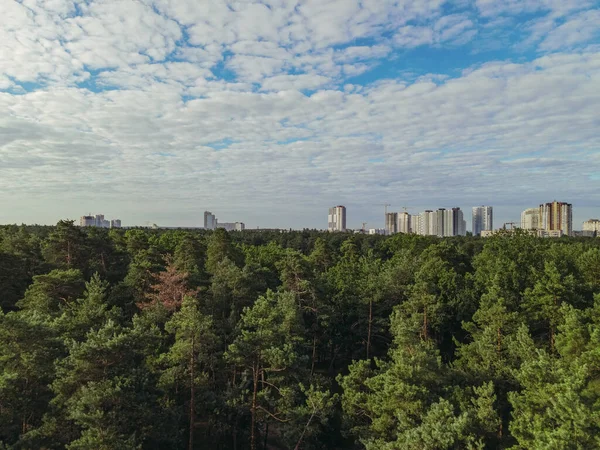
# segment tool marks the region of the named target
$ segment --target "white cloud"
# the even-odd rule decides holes
[[[545,37],[538,47],[542,50],[555,50],[567,48],[580,44],[588,42],[595,37],[600,36],[600,10],[590,10],[578,14],[570,18],[566,22],[550,31]]]
[[[323,76],[304,74],[302,75],[279,75],[265,79],[262,84],[262,89],[272,91],[295,90],[316,89],[330,83],[331,79]]]
[[[468,202],[496,201],[507,204],[553,197],[600,203],[599,193],[589,178],[600,161],[594,153],[600,144],[597,113],[600,108],[600,49],[589,44],[597,29],[598,11],[577,9],[574,2],[532,1],[478,2],[475,10],[466,2],[452,14],[444,14],[444,1],[350,0],[327,2],[313,0],[223,1],[146,0],[100,1],[6,1],[0,3],[0,54],[11,56],[0,60],[0,178],[0,222],[11,220],[4,211],[45,208],[42,221],[52,221],[64,216],[68,204],[80,212],[111,205],[129,223],[151,212],[158,223],[193,223],[204,207],[238,212],[231,220],[263,221],[261,225],[303,226],[320,224],[322,209],[332,202],[345,202],[356,210],[377,198],[440,206],[460,198]],[[483,29],[487,38],[508,25],[530,34],[530,44],[551,53],[528,63],[518,55],[466,68],[459,76],[413,69],[403,49],[428,45],[440,50],[465,44]],[[525,26],[512,15],[532,11],[540,16]],[[353,77],[371,70],[374,82],[359,85]],[[291,215],[279,215],[268,211],[289,211]]]

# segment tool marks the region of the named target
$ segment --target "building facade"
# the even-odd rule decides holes
[[[422,235],[437,235],[437,223],[435,218],[436,214],[431,210],[425,210],[419,214],[418,227],[418,231],[415,233]]]
[[[99,214],[95,216],[89,215],[80,217],[80,227],[90,227],[107,228],[111,228],[111,221],[105,219],[103,215]],[[120,220],[116,219],[119,223],[120,225]]]
[[[407,212],[401,212],[397,214],[397,232],[407,234],[412,232],[412,227],[411,220],[412,216]]]
[[[442,237],[444,236],[445,226],[445,221],[444,221],[446,214],[445,216],[446,209],[444,208],[439,208],[435,211],[434,215],[435,229],[435,233],[432,233],[432,235],[437,235],[438,237]]]
[[[96,221],[94,216],[81,216],[80,219],[80,226],[83,227],[92,227],[96,226]]]
[[[217,228],[218,221],[215,215],[213,214],[209,211],[205,211],[204,214],[204,228],[208,230],[213,230]]]
[[[388,235],[395,234],[397,231],[398,213],[391,212],[385,214],[385,225],[386,235]]]
[[[421,216],[419,215],[411,215],[410,218],[410,233],[413,233],[418,234],[420,230],[421,226]]]
[[[216,224],[216,228],[221,228],[226,230],[227,231],[241,231],[245,230],[245,224],[241,222],[237,222],[233,223],[221,222],[223,223],[218,223]]]
[[[584,234],[585,235],[590,236],[597,235],[595,236],[600,236],[600,219],[590,219],[584,222],[583,223],[582,230]]]
[[[489,231],[493,230],[493,208],[490,206],[479,206],[472,208],[472,232],[474,236],[482,235],[481,234],[482,231]]]
[[[328,231],[333,232],[346,232],[346,209],[344,205],[339,205],[334,207],[329,208],[328,221]]]
[[[525,230],[536,230],[540,229],[540,212],[539,208],[528,208],[521,213],[521,228]]]
[[[542,204],[539,206],[540,228],[546,232],[561,231],[563,235],[571,235],[573,230],[572,225],[572,205],[568,203],[553,201],[554,202]]]

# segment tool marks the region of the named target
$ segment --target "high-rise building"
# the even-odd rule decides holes
[[[454,207],[454,208],[442,210],[441,214],[443,215],[443,233],[440,234],[438,229],[438,236],[457,236],[466,234],[466,224],[462,210],[458,207]]]
[[[535,230],[540,229],[540,208],[528,208],[521,213],[521,228],[525,230]]]
[[[328,220],[328,231],[333,232],[339,231],[344,233],[346,230],[346,209],[344,205],[339,205],[329,209]]]
[[[98,227],[104,227],[104,221],[105,223],[104,215],[100,214],[97,214],[95,217],[95,226]]]
[[[385,225],[386,235],[388,235],[395,234],[397,231],[398,213],[391,212],[389,213],[385,213]]]
[[[99,214],[95,216],[89,215],[85,216],[81,216],[80,221],[80,227],[90,227],[107,228],[111,228],[111,220],[105,220],[104,215]],[[118,220],[118,221],[120,225],[120,220]]]
[[[115,219],[110,221],[110,228],[121,228],[121,220],[117,219]]]
[[[444,220],[445,216],[445,208],[439,208],[435,211],[435,215],[436,229],[435,235],[442,237],[444,236],[445,226]]]
[[[418,234],[420,233],[421,225],[421,216],[419,215],[411,215],[410,218],[410,231],[408,232]]]
[[[433,235],[437,234],[437,230],[436,226],[437,224],[435,218],[435,213],[431,210],[426,210],[419,214],[419,226],[417,234],[424,235]]]
[[[407,234],[412,232],[411,219],[412,216],[407,212],[401,212],[397,214],[397,232]]]
[[[540,226],[541,229],[547,232],[556,231],[561,231],[565,235],[571,235],[573,230],[572,225],[572,205],[568,203],[553,201],[554,202],[542,204],[539,206]]]
[[[208,230],[213,230],[217,228],[218,221],[214,214],[213,214],[209,211],[205,211],[204,214],[204,228]]]
[[[96,220],[94,216],[81,216],[80,221],[80,226],[83,227],[92,227],[96,226]]]
[[[584,222],[583,221],[582,231],[587,234],[591,235],[595,233],[596,235],[600,235],[600,219],[590,219]]]
[[[472,207],[472,232],[474,236],[480,235],[482,231],[489,231],[493,230],[493,208],[490,206],[481,206],[477,207]]]
[[[221,228],[226,230],[227,231],[241,231],[245,230],[245,224],[242,222],[233,222],[235,223],[227,222],[220,222],[216,224],[216,228]]]

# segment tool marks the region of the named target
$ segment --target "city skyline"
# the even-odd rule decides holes
[[[215,210],[227,221],[242,219],[251,227],[324,227],[320,210],[339,203],[348,207],[348,227],[360,228],[363,221],[382,227],[384,202],[407,207],[414,212],[428,208],[494,204],[496,222],[518,222],[522,210],[559,197],[573,204],[576,229],[587,219],[597,217],[600,206],[600,142],[598,115],[600,108],[600,12],[597,2],[582,0],[544,1],[438,1],[346,0],[339,2],[262,0],[239,2],[140,0],[33,0],[26,2],[7,0],[0,2],[0,52],[8,56],[0,61],[0,223],[53,223],[68,217],[75,219],[92,204],[97,211],[111,211],[128,224],[198,225],[203,209]]]
[[[125,213],[126,221],[121,217],[124,227],[142,227],[154,224],[168,228],[205,228],[204,213],[211,213],[205,210],[198,213],[195,221],[178,221],[172,218],[165,220],[156,220],[156,215],[152,216],[142,214],[136,219]],[[367,209],[367,216],[357,216],[357,211],[364,211],[364,209],[355,210],[346,208],[350,213],[346,215],[347,229],[354,230],[361,230],[363,222],[366,229],[385,229],[385,217],[382,208],[384,204],[378,204]],[[222,215],[226,217],[242,219],[237,221],[223,222],[230,225],[237,223],[243,224],[245,229],[267,228],[292,229],[302,229],[306,228],[328,230],[327,222],[323,223],[323,214],[313,214],[321,218],[311,223],[299,221],[287,226],[272,222],[264,221],[259,223],[251,222],[234,211]],[[522,220],[522,213],[526,210],[531,209],[538,212],[542,203],[528,207],[523,207],[516,213],[506,213],[512,208],[493,205],[493,229],[500,229],[504,224],[513,222],[519,227],[523,227]],[[600,208],[581,208],[576,205],[572,207],[573,217],[572,222],[574,231],[582,231],[584,222],[600,218]],[[79,225],[83,216],[70,214],[63,216],[56,216],[56,219],[45,222],[33,220],[29,221],[20,220],[0,222],[0,225],[22,224],[37,225],[54,225],[60,220],[72,220]],[[412,208],[408,211],[393,211],[394,205],[388,204],[389,212],[399,214],[406,212],[411,215],[419,214],[424,211],[441,209],[436,206],[427,206]],[[471,209],[482,206],[457,206],[463,209],[464,219],[466,223],[466,231],[472,232]],[[451,209],[451,206],[446,206],[442,209]],[[212,208],[218,211],[228,211],[219,209]],[[2,211],[0,211],[0,219],[2,216]],[[217,214],[212,214],[215,219]],[[113,215],[119,217],[118,213]]]

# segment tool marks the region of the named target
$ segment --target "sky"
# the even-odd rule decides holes
[[[221,222],[244,221],[248,227],[326,228],[328,206],[346,205],[349,227],[383,228],[384,203],[390,211],[410,211],[461,206],[470,225],[471,206],[494,205],[495,225],[519,220],[521,210],[554,200],[573,203],[575,230],[587,219],[600,216],[600,0],[238,0],[0,0],[0,223],[50,223],[91,213],[121,219],[125,225],[203,226],[203,210],[213,211]]]

